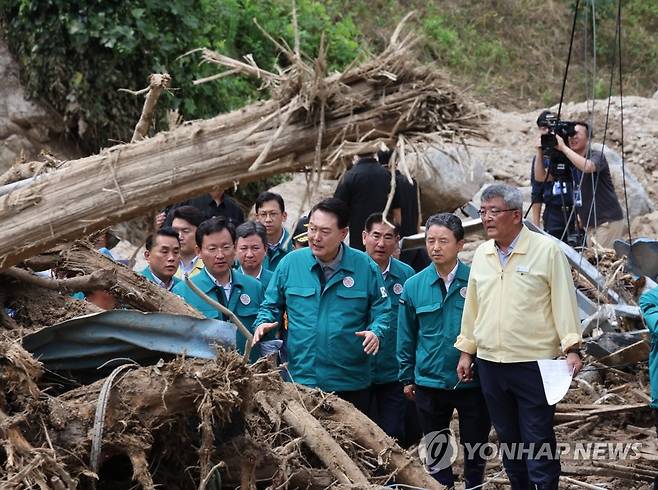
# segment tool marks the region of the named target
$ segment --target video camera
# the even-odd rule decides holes
[[[576,123],[571,121],[560,121],[555,114],[545,110],[539,117],[537,121],[537,126],[548,128],[549,132],[541,136],[541,146],[544,155],[550,157],[550,165],[548,171],[556,181],[568,181],[572,180],[571,169],[571,163],[565,155],[557,149],[557,142],[556,135],[560,136],[568,147],[568,138],[576,135]]]

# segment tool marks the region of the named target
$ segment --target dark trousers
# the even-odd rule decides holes
[[[456,408],[459,419],[460,439],[462,444],[484,444],[488,442],[488,437],[491,425],[484,397],[479,388],[470,388],[455,390],[445,390],[416,386],[416,405],[420,426],[425,436],[431,432],[439,431],[449,428],[453,413]],[[486,463],[478,451],[465,451],[464,476],[466,489],[482,484]],[[450,487],[454,485],[454,477],[451,466],[434,473],[434,478],[442,484]],[[471,454],[471,458],[466,457]]]
[[[561,207],[561,205],[547,204],[543,214],[543,220],[544,230],[548,233],[557,238],[566,240],[569,234],[575,232],[575,212],[572,216],[570,206]],[[570,221],[566,221],[570,217]],[[566,232],[564,228],[568,228]]]
[[[370,418],[377,423],[387,435],[394,438],[398,441],[403,441],[405,434],[405,413],[407,402],[403,392],[403,385],[399,382],[390,382],[392,383],[376,384],[372,386],[372,394],[370,414]]]
[[[551,457],[534,458],[526,452],[521,453],[521,457],[509,458],[507,453],[503,452],[503,463],[513,490],[527,490],[531,483],[542,489],[557,488],[560,472],[560,464],[556,449],[556,441],[553,426],[555,407],[547,404],[540,373],[537,362],[497,363],[476,359],[482,390],[489,410],[490,416],[501,444],[522,443],[524,449],[534,447],[536,451],[540,451],[544,444],[549,444]]]
[[[404,439],[399,443],[403,448],[408,449],[412,446],[419,444],[423,434],[419,423],[416,402],[406,398],[405,413]]]
[[[372,392],[370,388],[366,388],[366,389],[350,391],[340,391],[334,392],[338,397],[353,404],[357,409],[366,415],[369,415],[369,412],[371,404],[371,400]]]

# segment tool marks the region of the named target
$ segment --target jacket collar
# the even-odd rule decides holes
[[[355,255],[359,252],[346,245],[343,243],[341,243],[342,251],[342,256],[335,269],[335,274],[341,270],[345,270],[351,272],[355,271]],[[309,247],[308,247],[303,250],[308,250],[308,255],[312,262],[311,266],[320,268],[321,266],[320,262],[315,257]]]
[[[195,284],[206,294],[216,287],[215,282],[211,278],[209,272],[205,266],[201,272],[190,279],[195,279]],[[231,268],[231,278],[232,288],[242,289],[244,285],[244,280],[243,282],[244,275],[236,270]]]
[[[463,284],[468,283],[469,277],[469,267],[458,259],[457,270],[454,278],[450,286],[450,291],[449,289],[448,294],[456,287]],[[423,274],[429,275],[430,279],[430,284],[433,286],[437,285],[438,283],[439,276],[436,270],[434,263],[430,263],[420,274]]]
[[[518,240],[515,247],[512,251],[512,255],[515,254],[526,254],[528,250],[530,240],[532,231],[530,231],[524,224],[518,236]],[[494,239],[489,239],[484,245],[486,254],[497,254],[497,251]]]
[[[400,266],[400,261],[392,257],[390,259],[388,272],[387,277],[399,279],[403,278],[402,272],[402,268]]]

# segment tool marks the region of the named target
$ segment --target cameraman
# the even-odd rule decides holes
[[[612,248],[615,239],[620,238],[625,232],[623,213],[614,188],[609,167],[604,155],[601,151],[594,151],[589,148],[589,139],[590,129],[588,124],[584,122],[574,122],[574,134],[568,138],[568,146],[559,134],[554,135],[557,141],[556,149],[563,154],[573,165],[577,170],[585,174],[581,186],[582,204],[577,210],[581,227],[587,227],[588,243],[594,238],[599,245],[605,248]],[[546,180],[547,171],[535,163],[535,175],[538,181]],[[540,146],[537,151],[538,157],[544,155]]]
[[[549,156],[543,154],[541,143],[541,136],[550,133],[550,121],[556,117],[549,111],[543,111],[537,119],[537,124],[540,134],[537,141],[537,153],[533,158],[531,177],[532,192],[533,222],[538,225],[541,203],[545,205],[543,216],[543,227],[546,232],[566,242],[570,236],[574,236],[576,229],[575,224],[576,220],[575,215],[572,211],[574,204],[574,182],[578,183],[579,179],[578,173],[574,168],[570,169],[568,178],[557,181],[549,171],[551,162]]]

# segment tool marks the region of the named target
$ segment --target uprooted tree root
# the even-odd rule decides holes
[[[281,381],[277,372],[264,361],[248,367],[236,352],[219,351],[216,361],[179,358],[164,365],[116,369],[116,375],[56,396],[49,396],[36,384],[42,369],[17,343],[0,343],[3,383],[0,418],[1,488],[130,488],[136,482],[147,490],[162,485],[167,488],[190,489],[204,487],[211,481],[222,486],[256,488],[256,481],[267,481],[270,488],[325,488],[329,486],[368,488],[394,480],[426,488],[440,488],[414,459],[383,433],[375,424],[349,404],[333,396]]]

